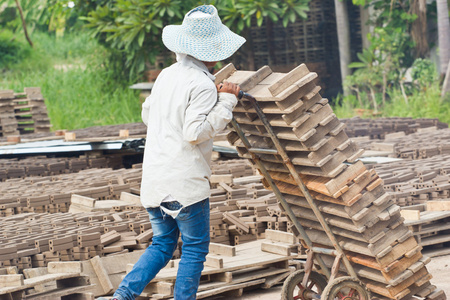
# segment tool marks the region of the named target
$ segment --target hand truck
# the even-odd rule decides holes
[[[247,93],[241,91],[238,98],[241,102],[243,97],[248,100],[253,107],[268,133],[276,149],[253,148],[237,121],[233,117],[231,124],[272,190],[290,220],[291,220],[307,247],[307,257],[304,269],[294,272],[285,280],[282,291],[282,300],[290,300],[295,299],[310,300],[314,299],[331,300],[337,299],[342,300],[349,300],[353,299],[364,300],[369,300],[371,297],[369,291],[359,279],[354,269],[322,214],[315,203],[308,189],[297,172],[294,166],[280,142],[268,120],[254,97]],[[282,194],[272,179],[263,162],[259,159],[258,154],[273,154],[281,156],[284,164],[300,189],[321,225],[334,246],[334,249],[320,247],[314,246],[303,227],[297,219],[294,213]],[[331,270],[330,270],[320,255],[331,255],[335,257]],[[343,262],[349,276],[344,276],[338,277],[341,262]],[[320,269],[320,273],[313,270],[315,261]]]

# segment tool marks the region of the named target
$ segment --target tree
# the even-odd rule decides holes
[[[146,64],[154,64],[157,56],[167,53],[167,49],[163,45],[160,38],[163,27],[169,24],[181,24],[184,14],[194,7],[209,2],[217,7],[223,22],[234,31],[243,35],[249,34],[248,28],[256,21],[257,26],[261,26],[265,20],[271,22],[281,22],[285,26],[299,18],[306,18],[309,0],[284,0],[280,1],[264,0],[213,0],[209,1],[187,0],[150,0],[146,1],[134,0],[117,0],[113,1],[107,1],[95,6],[94,10],[87,11],[83,19],[87,22],[86,27],[90,28],[93,36],[115,53],[114,59],[123,61],[123,69],[132,79],[143,72]],[[76,6],[82,1],[78,0]]]
[[[26,39],[31,47],[33,47],[33,44],[28,34],[27,28],[25,20],[23,13],[23,11],[19,1],[17,0],[15,0],[16,5],[19,11],[19,12],[21,19],[23,29]]]
[[[427,18],[427,11],[426,0],[412,0],[411,3],[411,10],[410,8],[412,14],[417,15],[417,19],[412,23],[411,32],[411,37],[415,43],[416,57],[424,57],[428,55],[429,49],[427,37],[428,37]]]
[[[344,79],[351,74],[350,70],[349,65],[351,61],[350,42],[350,32],[346,0],[334,0],[335,5],[335,9],[337,30],[339,49],[340,67],[342,83]]]
[[[440,67],[440,73],[442,77],[446,74],[447,67],[449,63],[450,55],[450,36],[449,13],[447,0],[436,0],[437,5],[438,25],[439,45]]]

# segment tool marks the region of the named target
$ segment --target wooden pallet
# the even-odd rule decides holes
[[[241,245],[233,246],[224,246],[216,244],[212,244],[202,274],[201,282],[197,294],[197,300],[210,296],[224,293],[229,296],[237,296],[242,294],[244,288],[252,286],[257,286],[263,288],[269,288],[278,283],[288,276],[295,269],[289,268],[289,259],[297,256],[290,253],[279,254],[278,248],[291,247],[295,247],[295,244],[283,243],[279,241],[267,240],[258,240]],[[155,279],[146,287],[140,297],[140,299],[173,299],[173,288],[178,268],[177,268],[179,260],[175,260],[159,272]],[[128,265],[128,270],[131,270],[132,265]],[[292,233],[289,238],[294,241]]]
[[[24,279],[22,274],[6,275],[0,275],[2,283],[2,287],[0,289],[0,299],[16,300],[23,299],[31,299],[36,300],[53,299],[57,300],[62,299],[94,299],[94,295],[88,291],[94,286],[91,285],[88,277],[75,273],[53,273],[39,276],[27,279]],[[39,292],[39,286],[51,283],[53,284],[52,287]]]

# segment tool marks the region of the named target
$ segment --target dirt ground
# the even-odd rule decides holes
[[[431,262],[427,266],[428,271],[434,276],[431,282],[433,284],[445,291],[448,299],[450,299],[450,255],[445,256],[441,256],[432,258]],[[281,286],[277,286],[267,290],[262,290],[246,291],[243,296],[235,299],[244,300],[279,300],[281,295]],[[221,297],[211,297],[207,300],[220,299],[226,299]]]

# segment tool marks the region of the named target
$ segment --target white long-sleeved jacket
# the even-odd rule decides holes
[[[232,111],[237,102],[235,95],[228,93],[217,93],[214,81],[215,77],[211,75],[204,64],[192,57],[188,56],[180,61],[163,70],[154,84],[151,95],[144,102],[142,108],[142,118],[147,127],[147,135],[143,165],[143,173],[141,187],[141,201],[144,207],[157,207],[166,196],[170,195],[177,200],[185,207],[209,197],[210,193],[209,177],[211,173],[210,166],[213,138],[232,119]]]

